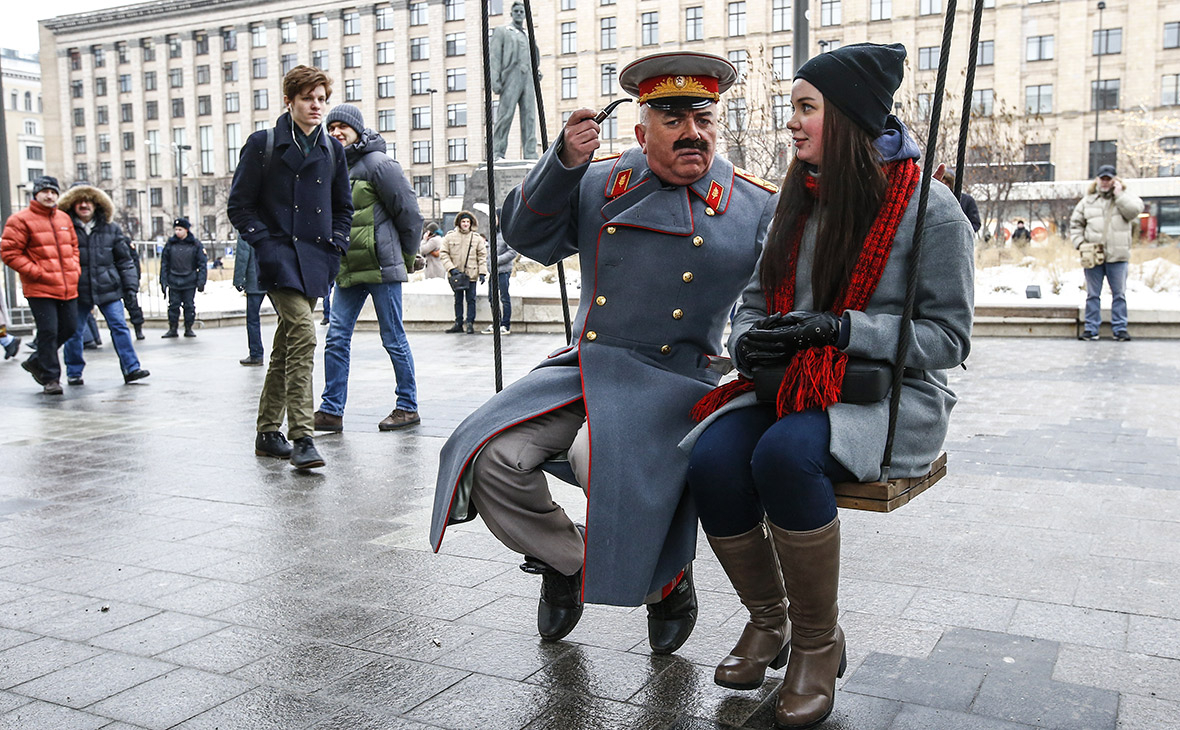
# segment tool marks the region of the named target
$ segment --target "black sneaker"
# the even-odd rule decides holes
[[[259,456],[267,456],[282,459],[290,458],[292,451],[292,447],[280,431],[259,432],[256,436],[255,453]]]
[[[313,438],[309,436],[294,439],[290,459],[291,465],[297,469],[309,469],[323,467],[326,463],[315,447]]]
[[[1123,331],[1121,332],[1114,333],[1113,338],[1114,340],[1122,342],[1128,342],[1132,340],[1132,339],[1128,332]]]
[[[1082,334],[1078,336],[1078,340],[1089,341],[1097,341],[1100,339],[1098,334],[1096,333],[1083,332]]]
[[[80,386],[84,385],[84,380],[82,376],[67,376],[67,383],[72,386]]]
[[[698,607],[692,579],[691,565],[686,568],[681,580],[662,601],[647,606],[649,643],[654,654],[671,654],[681,647],[691,634],[696,622]]]
[[[261,366],[265,363],[263,359],[260,355],[259,357],[249,357],[239,360],[239,363],[244,366]]]
[[[144,369],[140,368],[124,375],[125,384],[129,384],[136,381],[146,378],[150,376],[150,372]]]
[[[17,355],[22,340],[18,337],[14,337],[9,343],[10,344],[4,346],[4,350],[5,354],[4,359],[7,360]]]

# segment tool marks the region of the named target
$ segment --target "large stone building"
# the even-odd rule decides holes
[[[7,152],[9,165],[10,197],[14,211],[24,206],[31,192],[29,185],[31,181],[45,173],[46,161],[43,134],[42,96],[39,61],[36,54],[26,54],[10,49],[0,49],[0,66],[3,72],[3,82]]]
[[[227,236],[223,197],[241,145],[251,131],[271,124],[281,110],[280,78],[290,66],[305,62],[326,68],[336,81],[332,102],[353,101],[360,106],[369,125],[383,133],[419,193],[424,214],[454,213],[461,205],[467,179],[484,155],[480,3],[459,0],[416,0],[359,4],[338,0],[159,0],[150,3],[42,21],[40,35],[49,168],[67,179],[87,178],[112,190],[128,224],[147,214],[156,233],[177,210],[177,166],[192,180],[184,211],[200,220],[203,235]],[[799,13],[790,0],[537,0],[533,7],[542,59],[542,86],[550,140],[572,109],[603,106],[620,92],[616,74],[630,60],[645,53],[683,48],[728,55],[746,74],[724,104],[730,157],[764,175],[776,176],[789,158],[789,135],[784,128],[791,75],[799,61],[821,51],[860,41],[905,43],[910,65],[898,111],[913,117],[928,107],[941,43],[944,0],[815,0],[809,10],[810,28],[797,27]],[[1100,13],[1097,0],[985,0],[975,99],[977,112],[1002,119],[1028,178],[1085,179],[1101,163],[1117,158],[1129,176],[1180,174],[1167,156],[1180,150],[1180,0],[1109,0]],[[949,84],[961,92],[970,20],[969,2],[959,8]],[[623,107],[605,127],[604,152],[633,144],[634,107]],[[493,26],[508,23],[507,0],[491,0]],[[508,156],[519,147],[514,130]]]

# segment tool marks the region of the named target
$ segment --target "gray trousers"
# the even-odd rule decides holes
[[[578,482],[584,486],[588,480],[589,458],[589,437],[583,400],[526,421],[502,432],[489,440],[471,465],[473,480],[471,499],[489,530],[510,550],[540,559],[565,575],[572,575],[582,568],[584,558],[584,544],[580,533],[562,508],[554,502],[540,464],[568,449],[570,463]]]

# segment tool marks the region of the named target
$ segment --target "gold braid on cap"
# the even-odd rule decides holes
[[[640,97],[639,102],[642,104],[654,99],[685,96],[707,98],[715,102],[720,100],[720,94],[709,90],[693,76],[668,76],[656,84],[652,90]]]

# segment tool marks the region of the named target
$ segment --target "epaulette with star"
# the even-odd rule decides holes
[[[772,193],[777,193],[779,190],[778,186],[745,170],[735,166],[734,171],[735,175],[759,187]]]

